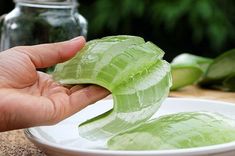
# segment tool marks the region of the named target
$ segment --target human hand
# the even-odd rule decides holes
[[[36,68],[45,68],[67,60],[74,56],[85,44],[85,40],[83,37],[79,37],[72,40],[58,43],[38,45],[34,46],[23,46],[10,49],[0,53],[0,131],[3,131],[30,127],[34,126],[54,124],[66,118],[79,111],[85,107],[106,96],[110,93],[107,90],[99,86],[91,85],[87,87],[75,86],[70,89],[66,88],[59,84],[53,81],[52,77],[48,74],[36,71]]]

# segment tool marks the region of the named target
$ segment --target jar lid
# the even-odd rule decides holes
[[[77,4],[77,1],[75,0],[13,0],[17,3],[18,2],[27,3],[34,4],[38,4],[53,5],[69,5],[73,4],[71,5]]]

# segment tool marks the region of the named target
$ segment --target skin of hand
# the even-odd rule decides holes
[[[73,57],[85,44],[85,39],[82,37],[78,37],[68,41],[56,43],[31,46],[22,46],[13,48],[0,53],[0,131],[4,131],[43,125],[49,125],[54,124],[72,115],[87,106],[103,98],[109,94],[107,90],[101,87],[95,85],[83,86],[75,86],[69,89],[61,85],[54,81],[51,76],[45,73],[37,71],[36,68],[42,68],[49,67],[67,60]]]

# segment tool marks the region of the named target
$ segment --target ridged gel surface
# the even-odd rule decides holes
[[[114,108],[111,110],[99,116],[85,122],[79,126],[79,131],[80,135],[90,140],[105,139],[139,124],[150,118],[156,111],[162,102],[168,94],[171,83],[170,67],[168,63],[162,59],[164,52],[151,42],[145,42],[142,38],[133,36],[111,36],[100,39],[90,41],[86,45],[74,58],[62,64],[57,65],[53,75],[55,80],[56,80],[63,84],[96,84],[106,88],[112,92],[114,103]]]
[[[221,115],[207,112],[185,112],[183,113],[173,114],[160,117],[159,119],[154,119],[146,122],[135,128],[119,134],[115,136],[108,141],[108,145],[109,149],[120,150],[158,150],[171,149],[188,148],[206,146],[225,143],[230,142],[235,140],[235,125],[234,121],[225,117]]]

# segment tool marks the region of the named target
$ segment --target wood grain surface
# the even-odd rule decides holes
[[[184,88],[183,88],[177,91],[174,91],[170,93],[170,96],[173,97],[180,97],[197,98],[205,99],[218,100],[228,102],[235,103],[235,92],[223,92],[218,90],[204,89],[201,88],[197,86],[189,86]]]

